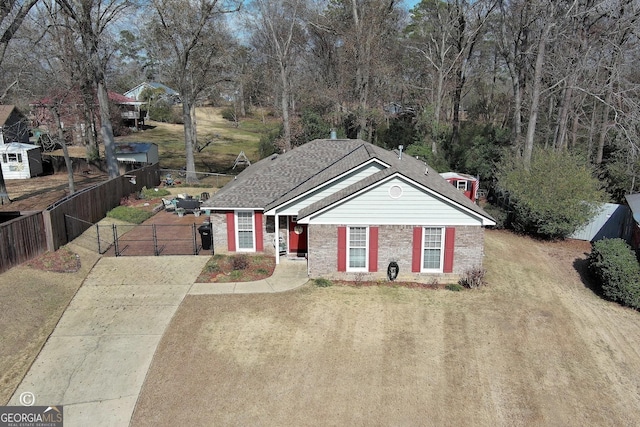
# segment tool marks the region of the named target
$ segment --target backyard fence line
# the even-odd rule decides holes
[[[205,185],[220,188],[229,182],[234,179],[235,175],[219,173],[201,172],[195,172],[197,183],[199,185]],[[169,177],[174,184],[186,184],[186,171],[178,169],[160,169],[159,171],[162,182],[166,182],[166,178]]]

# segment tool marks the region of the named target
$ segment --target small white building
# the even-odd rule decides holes
[[[7,144],[0,144],[0,156],[2,170],[4,179],[27,179],[42,174],[43,170],[40,146],[39,146],[24,143],[15,142]]]

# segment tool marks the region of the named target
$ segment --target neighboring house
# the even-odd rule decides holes
[[[65,132],[71,132],[69,144],[81,144],[85,143],[87,132],[97,133],[100,125],[99,110],[96,98],[94,115],[92,122],[88,124],[83,112],[85,108],[79,93],[68,93],[61,97],[48,97],[31,103],[31,116],[32,126],[44,133],[55,135],[58,129],[56,121],[51,113],[50,108],[57,104],[62,126]],[[140,107],[145,102],[140,102],[117,93],[109,91],[108,96],[110,101],[117,106],[124,124],[134,127],[138,127],[143,124],[143,119],[140,114]]]
[[[131,98],[137,101],[144,101],[141,97],[142,93],[145,89],[149,89],[155,91],[163,91],[164,93],[163,97],[168,101],[172,103],[176,101],[179,96],[178,92],[172,89],[167,86],[160,83],[154,82],[144,82],[124,93],[124,96]]]
[[[128,142],[123,143],[115,143],[115,152],[118,162],[128,164],[128,170],[134,169],[159,162],[159,154],[157,144],[144,142]]]
[[[20,112],[14,105],[0,105],[0,144],[8,144],[13,142],[24,143],[29,143],[29,135],[28,120],[25,115]]]
[[[144,102],[113,92],[108,92],[109,100],[117,105],[119,109],[121,117],[126,125],[130,127],[140,128],[144,123],[144,117],[141,117],[140,106],[145,104]]]
[[[34,145],[17,142],[12,142],[8,144],[0,144],[0,158],[3,176],[6,180],[15,179],[27,179],[43,173],[43,167],[40,147]]]
[[[447,172],[440,174],[444,179],[450,183],[459,190],[463,192],[464,195],[472,201],[475,202],[477,201],[479,185],[479,179],[471,175],[453,172]]]
[[[280,258],[275,253],[307,258],[309,277],[359,279],[364,273],[370,278],[385,278],[391,263],[395,262],[399,268],[398,280],[455,280],[468,269],[483,265],[484,226],[495,225],[495,220],[422,162],[412,157],[385,150],[361,140],[313,140],[284,154],[270,156],[250,166],[203,204],[203,208],[210,209],[215,252],[262,252],[274,254],[277,264]]]

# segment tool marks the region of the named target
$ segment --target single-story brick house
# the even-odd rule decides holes
[[[274,254],[278,263],[280,255],[306,257],[309,276],[347,279],[385,279],[390,263],[397,262],[398,272],[397,280],[429,281],[435,278],[442,281],[453,281],[470,268],[483,265],[484,226],[495,225],[493,218],[423,162],[412,157],[389,151],[361,140],[324,139],[312,141],[283,154],[273,155],[250,166],[203,204],[203,208],[210,209],[215,253],[261,252]]]

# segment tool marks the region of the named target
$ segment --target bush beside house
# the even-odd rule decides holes
[[[498,175],[498,187],[504,194],[508,194],[509,224],[516,231],[551,239],[562,239],[567,237],[592,219],[597,212],[598,206],[608,198],[592,169],[582,161],[566,153],[540,149],[534,151],[530,170],[526,169],[520,159],[513,159],[504,163],[502,169]]]
[[[640,266],[632,249],[623,239],[604,239],[594,243],[593,247],[588,259],[590,270],[598,281],[604,296],[608,299],[636,309],[640,309]]]

